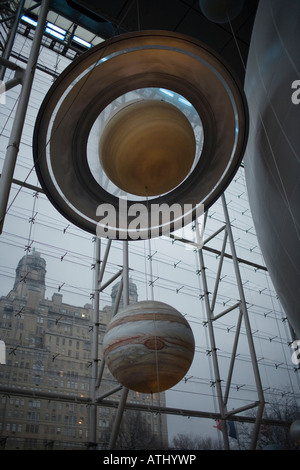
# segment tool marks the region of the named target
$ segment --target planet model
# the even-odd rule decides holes
[[[115,315],[107,327],[103,342],[104,358],[109,370],[119,383],[132,390],[143,393],[156,393],[169,389],[178,383],[188,371],[193,360],[195,345],[193,333],[189,324],[183,315],[170,305],[156,301],[141,301],[129,306]]]

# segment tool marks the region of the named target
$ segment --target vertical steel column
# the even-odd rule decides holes
[[[223,210],[227,227],[227,231],[228,235],[235,272],[241,303],[240,307],[243,313],[249,348],[256,385],[259,401],[258,411],[253,434],[252,436],[251,449],[255,449],[262,415],[264,407],[264,397],[255,349],[251,329],[242,282],[236,252],[227,206],[224,193],[221,197],[222,200]]]
[[[109,442],[108,449],[114,449],[118,435],[119,430],[122,418],[126,403],[129,390],[125,387],[121,391],[121,396],[118,407]],[[123,299],[124,309],[129,303],[129,275],[128,252],[128,241],[124,241],[123,244]]]
[[[100,267],[101,245],[101,239],[96,236],[95,255],[95,262],[94,285],[94,294],[93,317],[93,325],[92,348],[92,369],[91,373],[90,396],[91,401],[89,417],[89,445],[91,449],[95,449],[97,441],[96,435],[97,423],[97,416],[96,393],[97,383],[98,361],[98,350],[99,318],[99,285]]]
[[[98,284],[99,290],[100,291],[96,294],[99,295],[101,288],[100,284],[103,278],[104,273],[106,266],[109,253],[112,241],[113,240],[108,240],[106,248],[100,271]],[[98,371],[96,384],[96,388],[97,390],[100,386],[104,370],[105,365],[105,361],[103,356],[101,362],[101,363]],[[122,289],[123,283],[122,278],[121,280],[116,300],[116,305],[115,303],[114,309],[112,313],[112,317],[115,315],[118,309],[121,293],[122,295]]]
[[[21,91],[8,145],[0,180],[0,233],[2,233],[5,216],[15,167],[22,133],[34,76],[35,71],[46,19],[49,8],[50,0],[42,0],[36,31],[33,40],[30,54],[23,78]]]
[[[117,312],[119,305],[122,293],[123,285],[123,280],[121,279],[117,295],[116,300],[112,314],[112,319]],[[97,379],[96,388],[98,389],[100,386],[103,375],[105,365],[105,361],[103,356],[102,359],[99,369]]]
[[[211,349],[212,358],[215,377],[217,393],[220,414],[222,422],[222,429],[224,446],[225,450],[229,450],[229,444],[228,435],[226,427],[226,422],[222,420],[224,420],[226,416],[226,411],[223,400],[222,393],[221,381],[217,356],[217,349],[215,341],[214,331],[213,324],[213,316],[209,300],[209,293],[206,279],[204,259],[202,249],[198,250],[202,281],[203,285],[205,304],[206,308],[207,322],[209,334]]]

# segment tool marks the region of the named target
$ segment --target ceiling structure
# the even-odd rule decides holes
[[[223,23],[217,23],[209,20],[201,10],[199,0],[154,0],[150,2],[146,0],[104,0],[97,2],[90,0],[52,0],[47,20],[67,31],[67,38],[73,33],[93,45],[118,34],[142,30],[166,30],[189,35],[204,43],[219,53],[235,72],[243,84],[245,73],[245,69],[255,14],[257,9],[258,0],[247,0],[238,16],[229,22]],[[30,16],[38,15],[41,1],[26,1],[25,6]]]

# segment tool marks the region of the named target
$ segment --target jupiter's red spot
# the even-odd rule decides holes
[[[144,341],[144,345],[149,349],[156,350],[158,350],[162,349],[165,345],[163,341],[158,338],[152,337],[154,338],[148,338],[148,339]]]

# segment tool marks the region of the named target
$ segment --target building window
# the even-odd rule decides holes
[[[26,433],[36,433],[36,435],[39,431],[39,427],[38,425],[28,424],[27,424],[25,429]]]

